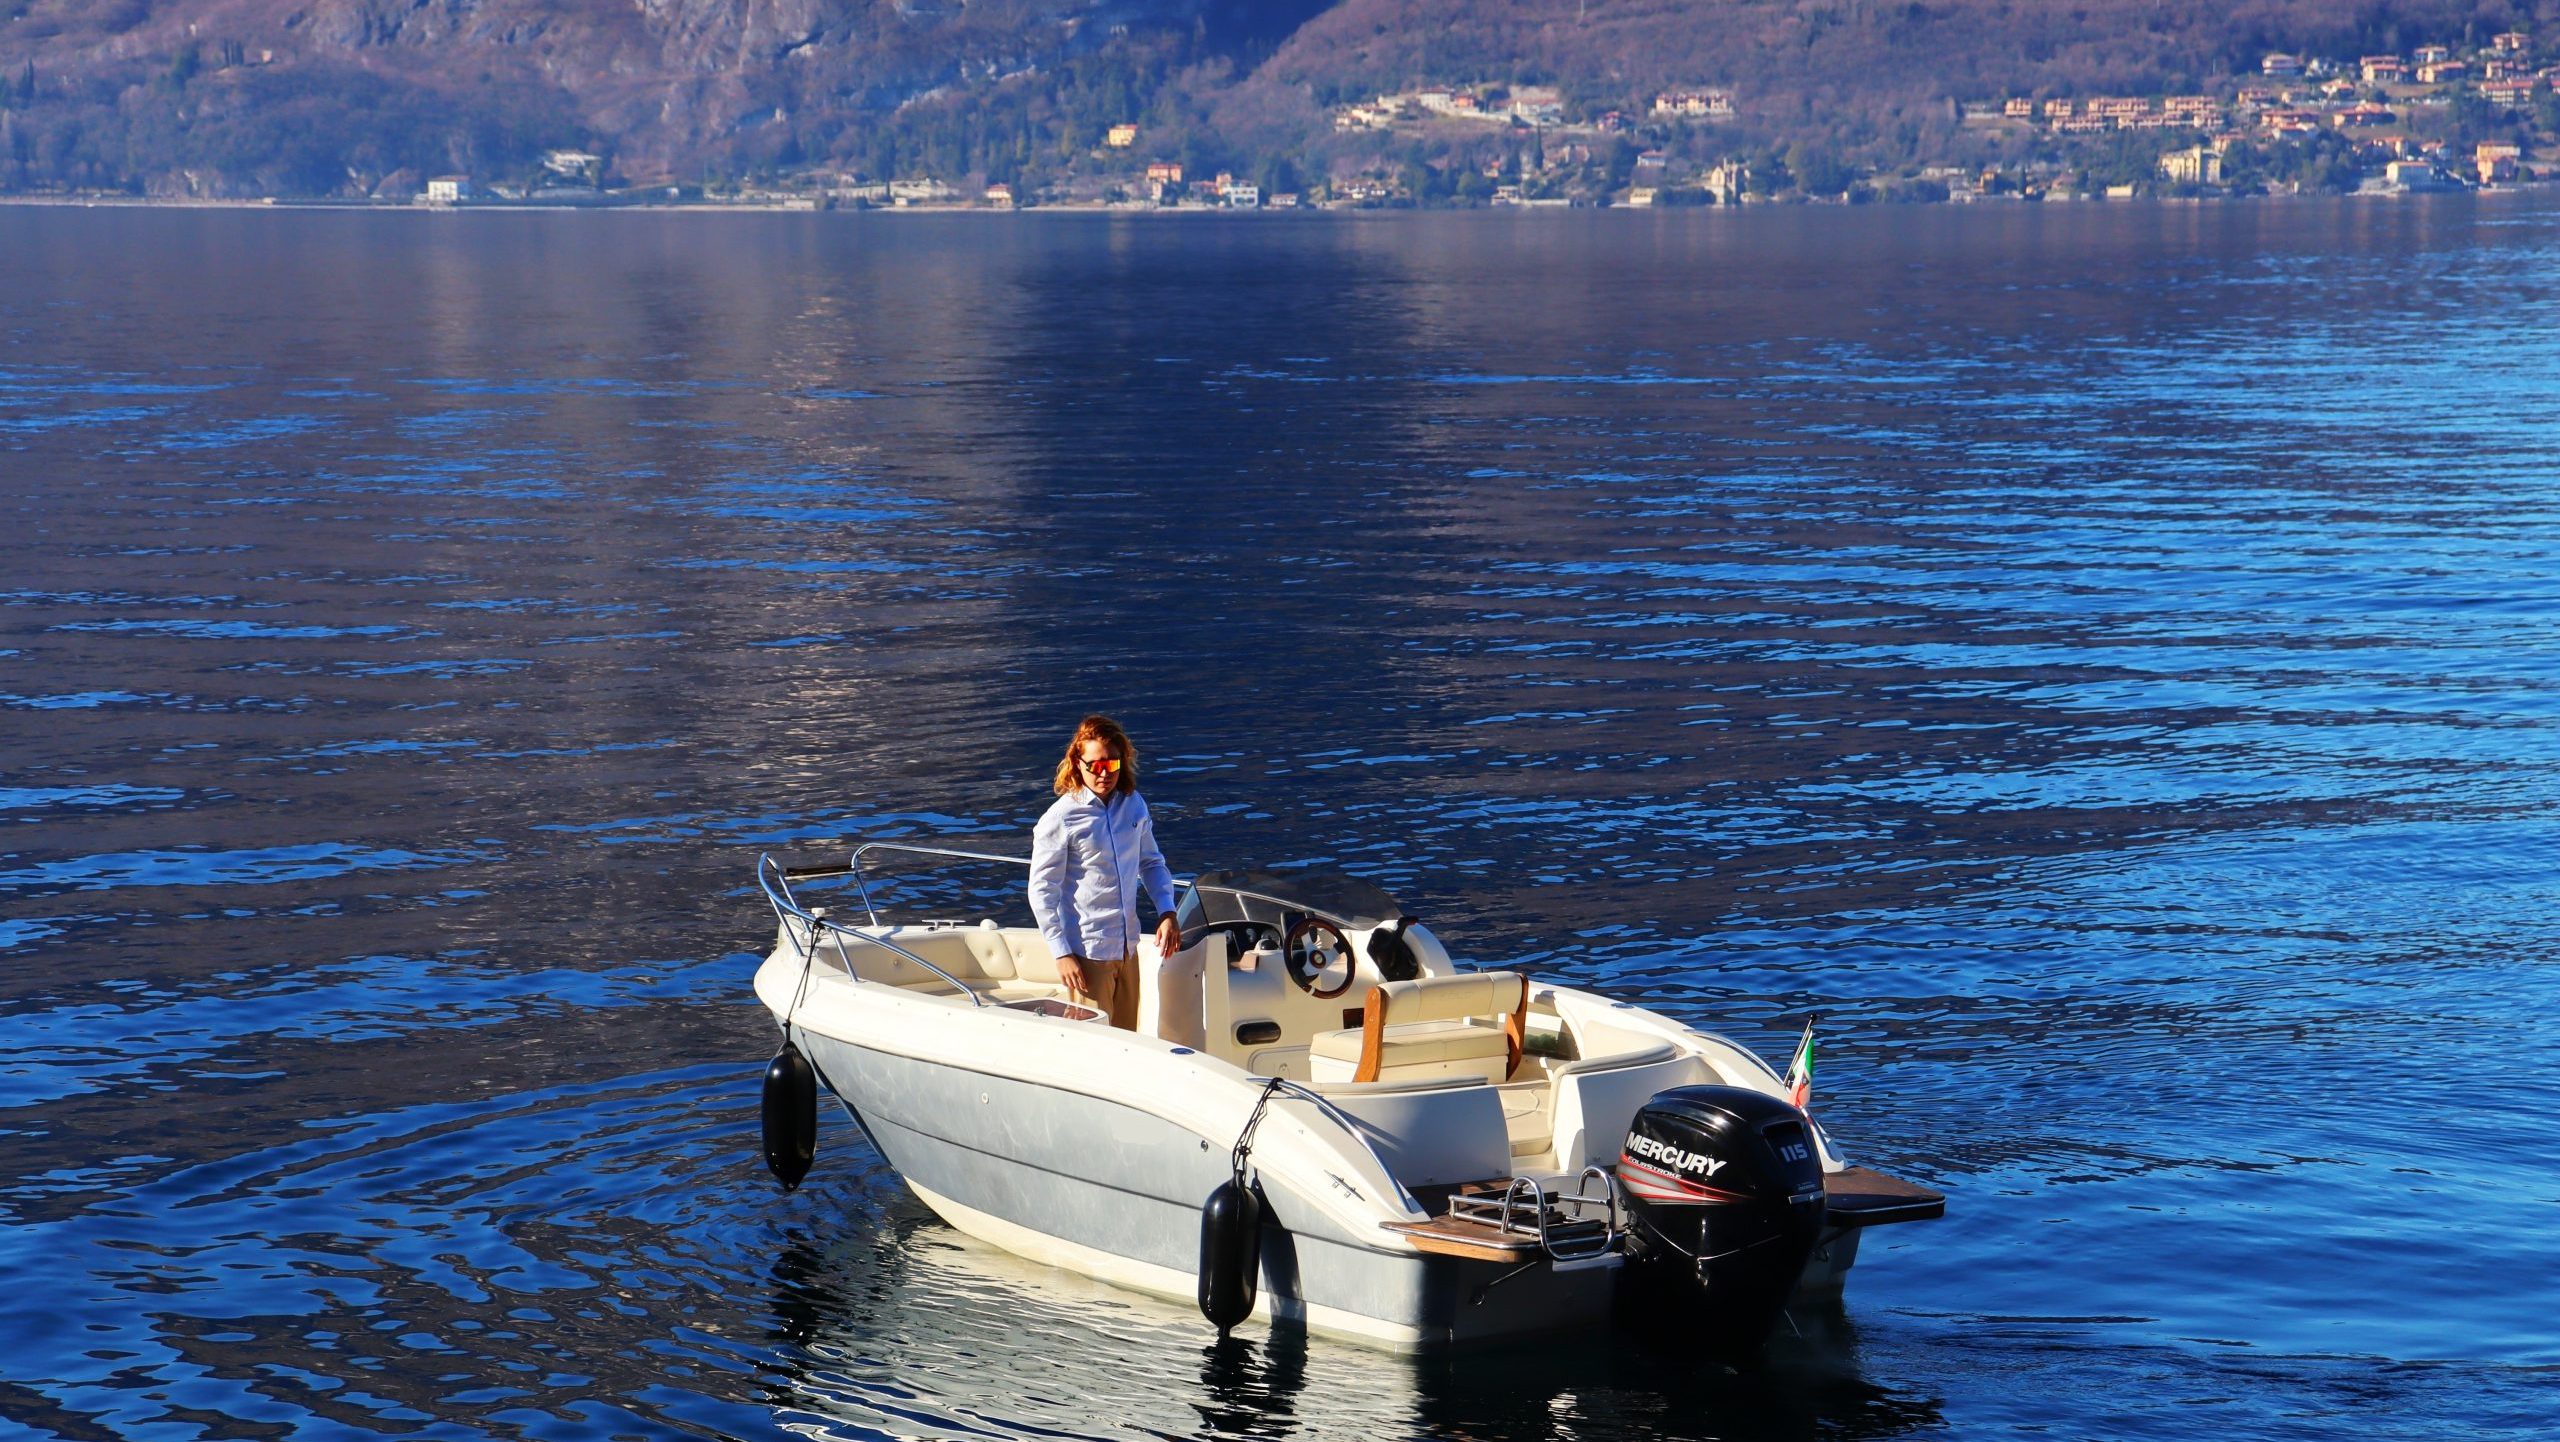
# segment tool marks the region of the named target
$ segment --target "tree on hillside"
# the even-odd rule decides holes
[[[1827,197],[1844,195],[1857,178],[1829,146],[1800,141],[1788,147],[1785,157],[1786,169],[1806,194]]]

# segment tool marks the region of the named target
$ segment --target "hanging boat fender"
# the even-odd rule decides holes
[[[766,1164],[786,1191],[795,1189],[810,1170],[814,1157],[817,1106],[815,1069],[796,1046],[787,1040],[765,1071],[762,1099],[762,1134]]]
[[[1197,1299],[1202,1312],[1223,1337],[1252,1312],[1256,1301],[1262,1207],[1252,1188],[1232,1178],[1216,1187],[1203,1207]]]
[[[1202,1313],[1218,1330],[1222,1338],[1253,1311],[1256,1299],[1263,1205],[1256,1186],[1248,1180],[1252,1142],[1273,1094],[1282,1086],[1280,1078],[1268,1080],[1230,1154],[1230,1178],[1213,1190],[1203,1207],[1197,1299]]]

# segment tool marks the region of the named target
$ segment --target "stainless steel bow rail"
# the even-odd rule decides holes
[[[831,920],[820,910],[803,907],[790,890],[790,880],[851,874],[860,885],[859,856],[868,846],[856,850],[847,867],[784,868],[768,854],[758,857],[758,885],[776,913],[783,932],[806,963],[816,957],[820,935],[832,932],[836,937],[836,954],[848,980],[859,981],[845,941],[886,948],[947,982],[981,1008],[988,1003],[978,992],[930,961],[887,939]],[[943,851],[942,854],[998,861],[1013,861],[1028,866],[1022,859]],[[866,892],[863,899],[871,926],[880,925]],[[933,848],[899,848],[928,851]]]
[[[843,865],[820,865],[775,869],[782,881],[848,876],[854,881],[864,906],[869,926],[881,925],[869,893],[863,867],[863,856],[877,850],[984,862],[1030,869],[1030,858],[888,841],[867,841],[854,846]],[[763,873],[763,862],[770,862],[769,855],[760,861],[760,879]]]
[[[764,889],[779,911],[788,906],[807,919],[823,921],[823,913],[800,908],[790,898],[789,881],[849,876],[855,885],[870,927],[882,925],[869,891],[863,861],[867,854],[885,851],[913,855],[973,861],[1029,869],[1031,860],[1024,857],[890,841],[867,841],[852,847],[845,862],[782,868],[768,856],[760,858],[759,879],[765,882],[769,867],[772,879]],[[1274,896],[1240,887],[1218,884],[1205,889],[1218,894],[1265,903],[1287,912],[1312,914],[1339,924],[1347,924],[1347,918],[1330,915],[1299,900]],[[1201,890],[1192,877],[1175,877],[1176,885],[1187,890]],[[927,921],[923,925],[959,925],[963,923]],[[907,956],[901,948],[882,943]]]
[[[882,851],[989,863],[1028,870],[1032,862],[1026,857],[889,841],[868,841],[853,846],[844,863],[784,867],[768,854],[759,856],[758,883],[796,947],[813,956],[817,937],[823,930],[892,951],[958,988],[983,1007],[984,998],[939,967],[894,942],[831,920],[822,909],[803,907],[792,893],[791,881],[850,876],[864,908],[867,926],[877,929],[881,924],[862,864],[866,854]],[[857,978],[839,940],[838,955],[850,980]],[[925,921],[927,927],[957,927],[959,922]]]

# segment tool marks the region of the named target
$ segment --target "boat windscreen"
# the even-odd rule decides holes
[[[1204,922],[1243,920],[1278,920],[1274,900],[1284,909],[1313,913],[1354,929],[1371,928],[1405,915],[1398,903],[1376,885],[1353,877],[1327,873],[1280,873],[1258,870],[1206,872],[1196,877],[1179,919],[1186,931]],[[1253,893],[1253,897],[1238,896],[1237,892]]]

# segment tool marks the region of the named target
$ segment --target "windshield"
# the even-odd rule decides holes
[[[1256,870],[1202,873],[1184,898],[1176,918],[1186,932],[1206,923],[1229,921],[1261,921],[1285,926],[1295,914],[1312,913],[1352,929],[1372,928],[1404,915],[1398,903],[1375,885],[1356,878],[1330,873],[1279,873]]]

